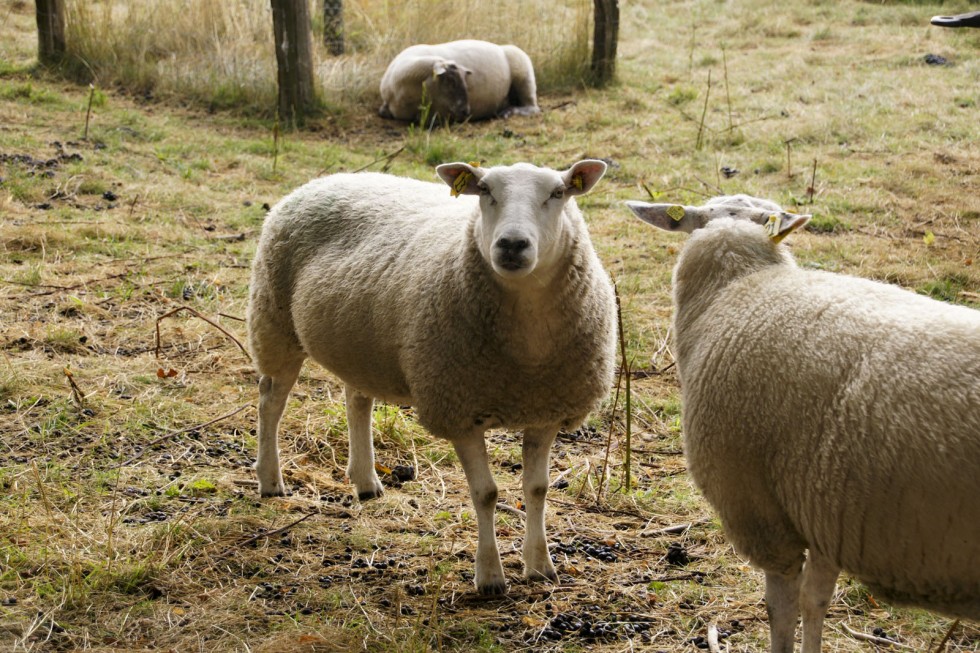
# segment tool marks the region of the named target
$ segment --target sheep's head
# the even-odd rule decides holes
[[[481,216],[477,228],[478,248],[499,277],[510,280],[536,276],[548,270],[560,259],[569,242],[564,236],[569,226],[564,210],[571,197],[588,192],[605,173],[606,163],[596,160],[584,160],[561,172],[524,163],[487,169],[464,163],[451,163],[438,166],[437,173],[451,188],[453,194],[479,195]]]
[[[447,60],[441,60],[434,64],[432,74],[423,82],[424,94],[424,100],[430,103],[432,113],[446,120],[461,122],[467,119],[470,115],[470,108],[467,78],[473,72],[451,61]]]
[[[626,203],[636,216],[659,229],[691,233],[706,226],[710,222],[719,218],[730,218],[738,220],[748,220],[766,227],[772,238],[778,242],[790,232],[805,223],[811,216],[799,215],[780,210],[777,205],[765,200],[758,200],[744,196],[736,196],[725,202],[725,198],[717,198],[699,207],[687,206],[676,204],[649,203],[640,201],[627,201]]]

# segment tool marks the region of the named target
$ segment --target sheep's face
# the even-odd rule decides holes
[[[570,241],[567,237],[569,222],[564,210],[569,198],[589,191],[605,172],[606,166],[602,161],[584,160],[563,173],[522,163],[511,166],[486,169],[461,163],[447,164],[437,167],[438,174],[453,188],[453,194],[471,194],[480,196],[481,217],[477,228],[478,248],[495,272],[504,279],[542,278],[565,254]]]
[[[784,211],[777,205],[769,201],[741,195],[715,198],[698,207],[675,204],[656,204],[639,201],[627,201],[626,203],[636,216],[642,220],[662,230],[690,233],[705,227],[714,220],[721,218],[728,218],[751,221],[766,227],[772,237],[778,242],[785,234],[799,226],[797,222],[801,219],[809,219],[809,215],[798,215]]]
[[[467,78],[473,72],[451,61],[441,61],[433,66],[433,73],[423,84],[425,93],[424,100],[431,103],[431,110],[433,114],[443,119],[458,122],[465,121],[470,115],[470,107],[467,83]]]

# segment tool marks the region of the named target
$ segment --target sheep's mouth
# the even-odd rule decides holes
[[[522,256],[514,257],[512,256],[498,255],[494,262],[494,267],[502,274],[506,276],[516,276],[518,273],[530,271],[530,265],[526,258]]]

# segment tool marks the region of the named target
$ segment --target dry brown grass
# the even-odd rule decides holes
[[[718,191],[754,193],[816,213],[815,228],[790,243],[802,264],[881,279],[950,300],[978,304],[980,150],[976,150],[980,36],[926,26],[929,15],[967,9],[966,3],[938,5],[849,2],[786,3],[689,1],[624,3],[619,84],[605,91],[547,91],[542,116],[421,132],[377,119],[372,100],[318,121],[315,132],[287,135],[273,170],[271,125],[145,102],[128,94],[107,93],[96,103],[89,142],[81,141],[88,90],[28,71],[34,53],[32,4],[0,0],[0,91],[0,154],[30,158],[0,158],[0,647],[20,651],[251,651],[690,650],[712,622],[730,631],[729,651],[763,651],[768,636],[759,575],[736,556],[685,473],[680,447],[678,390],[668,343],[670,269],[682,239],[656,233],[631,217],[619,201],[653,193],[689,203]],[[551,478],[570,483],[551,492],[548,519],[562,585],[525,585],[520,582],[520,517],[501,510],[497,528],[512,593],[489,602],[471,594],[475,524],[462,475],[447,444],[431,440],[405,411],[379,407],[375,422],[381,463],[414,465],[418,478],[363,506],[352,500],[344,474],[346,451],[342,396],[336,381],[315,365],[306,367],[283,420],[285,469],[292,497],[258,501],[253,477],[255,377],[246,358],[225,334],[185,313],[161,321],[162,356],[154,354],[157,317],[188,305],[242,339],[248,267],[266,204],[315,175],[368,165],[431,180],[431,164],[444,160],[531,161],[559,167],[583,156],[607,157],[614,165],[596,191],[582,202],[602,258],[619,284],[630,353],[651,376],[633,381],[633,491],[621,492],[623,439],[607,405],[587,432],[558,442]],[[878,604],[858,582],[843,577],[828,618],[826,651],[866,651],[840,625],[867,633],[878,627],[917,650],[934,649],[950,623],[929,613]],[[490,438],[491,458],[507,505],[520,501],[519,441],[498,432]],[[559,613],[611,624],[607,637],[547,640],[544,628]],[[954,630],[947,652],[977,651],[980,631],[966,623]],[[921,62],[927,51],[948,57],[955,65],[935,68]],[[813,159],[818,163],[812,205],[807,192]],[[676,534],[657,530],[687,522],[694,526]],[[702,128],[708,69],[713,85]],[[601,473],[608,443],[615,468]],[[719,173],[723,165],[741,170],[729,180]]]
[[[120,86],[133,93],[197,103],[212,108],[243,110],[268,117],[276,105],[276,75],[269,2],[255,0],[221,3],[205,0],[151,0],[135,3],[106,0],[69,0],[66,5],[71,68],[78,77],[103,87]],[[378,81],[392,57],[409,45],[491,35],[495,42],[518,44],[532,56],[542,89],[571,88],[581,84],[588,70],[590,7],[588,0],[564,0],[560,2],[505,0],[495,2],[491,12],[478,0],[447,0],[395,3],[372,0],[347,0],[344,4],[347,52],[338,58],[327,55],[319,38],[314,39],[315,68],[320,96],[330,110],[349,110],[357,104],[380,105]],[[317,36],[320,24],[319,3],[312,10]]]

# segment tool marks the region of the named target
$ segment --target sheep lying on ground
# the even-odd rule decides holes
[[[495,44],[476,40],[462,40],[434,45],[416,45],[403,50],[389,65],[381,81],[380,88],[383,103],[378,113],[383,117],[416,122],[421,118],[420,108],[428,102],[431,106],[429,117],[453,121],[478,120],[499,116],[538,114],[534,70],[529,56],[516,46]]]
[[[267,216],[253,266],[248,319],[250,344],[260,376],[257,474],[261,496],[283,495],[276,430],[288,395],[306,356],[317,361],[344,381],[350,440],[348,473],[362,501],[383,494],[375,468],[370,425],[373,399],[415,406],[419,422],[435,435],[451,441],[466,473],[477,517],[479,533],[475,581],[481,594],[503,593],[506,587],[493,530],[497,489],[489,468],[483,433],[492,428],[522,428],[527,525],[523,551],[525,578],[557,579],[547,548],[544,519],[550,450],[559,428],[576,428],[602,400],[610,389],[615,355],[615,304],[611,284],[595,253],[574,196],[588,192],[606,171],[604,162],[585,159],[563,173],[526,164],[486,169],[461,163],[443,164],[436,171],[458,197],[454,199],[444,186],[381,174],[340,174],[312,181],[280,201]]]
[[[742,194],[728,196],[720,196],[712,198],[699,207],[665,203],[650,203],[639,201],[627,201],[626,203],[636,215],[645,221],[663,230],[690,233],[705,226],[711,220],[722,217],[731,217],[741,219],[748,219],[764,225],[772,214],[783,214],[781,207],[771,201]]]
[[[943,303],[885,284],[832,273],[800,270],[784,247],[772,242],[805,223],[808,217],[774,213],[767,229],[745,220],[718,219],[695,233],[682,251],[674,272],[675,350],[681,382],[685,451],[692,477],[717,511],[735,547],[764,570],[773,652],[791,653],[799,607],[803,608],[803,653],[819,652],[822,624],[841,568],[860,578],[879,597],[928,608],[954,617],[980,618],[980,311]]]

